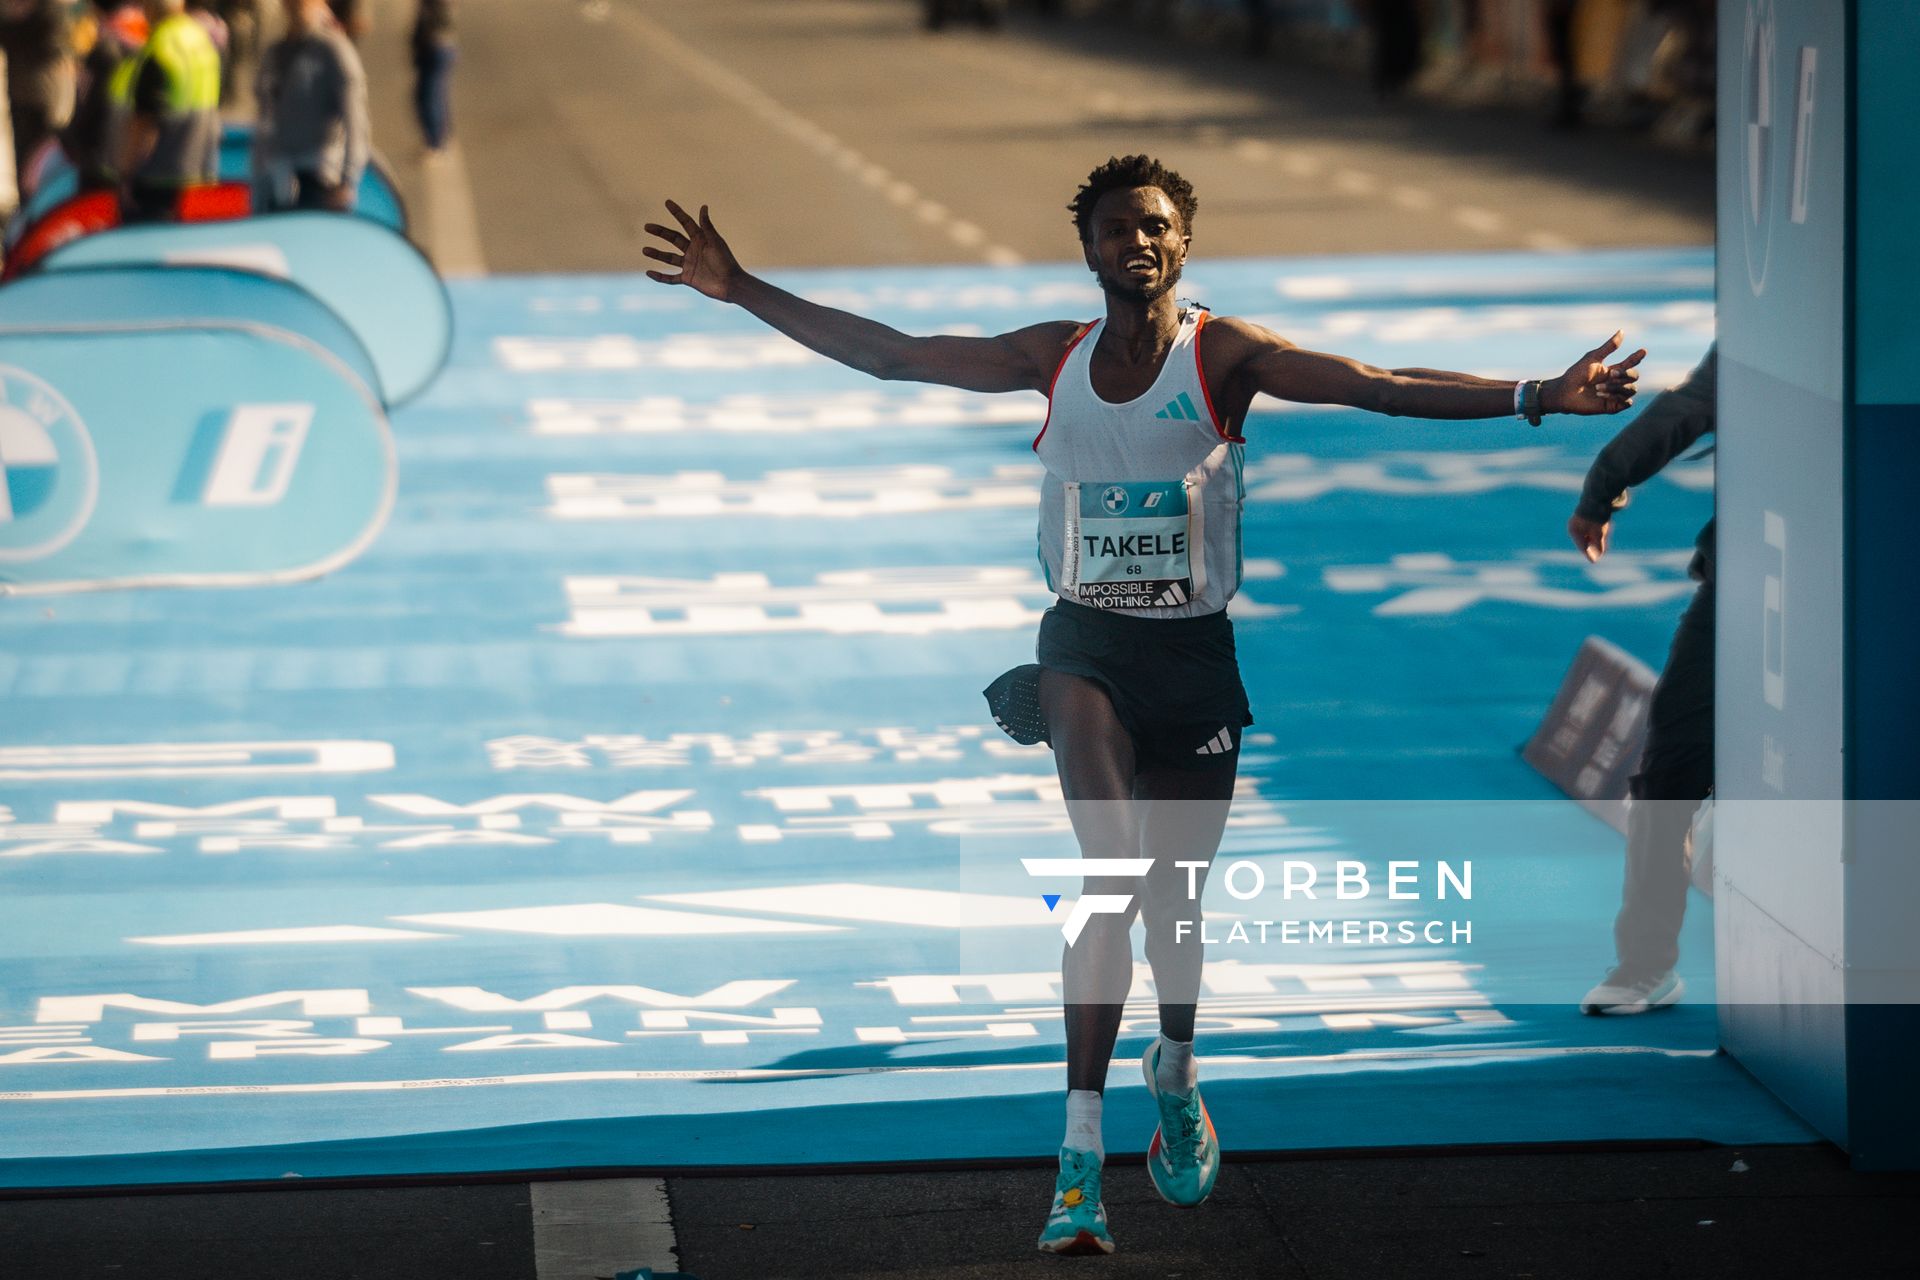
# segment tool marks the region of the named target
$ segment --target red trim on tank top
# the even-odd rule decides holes
[[[1048,408],[1041,431],[1034,439],[1030,447],[1035,451],[1050,424],[1054,391],[1068,361],[1076,348],[1098,322],[1090,321],[1085,324],[1074,337],[1063,355],[1049,383],[1047,394]]]
[[[1209,314],[1202,309],[1198,314],[1194,343],[1196,373],[1205,403],[1216,434],[1223,440],[1232,443],[1245,443],[1244,437],[1229,435],[1224,428],[1208,391],[1201,354],[1201,339]]]

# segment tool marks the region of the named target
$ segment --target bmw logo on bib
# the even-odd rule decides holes
[[[0,365],[0,561],[22,562],[46,557],[71,541],[87,523],[97,496],[98,476],[93,447],[83,423],[68,402],[51,385],[19,369]]]
[[[1124,487],[1117,485],[1112,485],[1104,490],[1101,497],[1102,504],[1107,512],[1117,515],[1125,511],[1129,504],[1129,495]]]

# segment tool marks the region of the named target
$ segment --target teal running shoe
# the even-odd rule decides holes
[[[1161,1117],[1147,1153],[1147,1165],[1154,1185],[1163,1198],[1176,1206],[1193,1206],[1202,1203],[1212,1191],[1220,1166],[1220,1150],[1213,1124],[1197,1087],[1187,1096],[1161,1090],[1156,1079],[1160,1044],[1156,1041],[1143,1058],[1144,1079]]]
[[[1111,1254],[1115,1248],[1101,1200],[1101,1165],[1092,1152],[1062,1146],[1059,1157],[1060,1167],[1052,1209],[1038,1242],[1038,1250],[1059,1255]]]

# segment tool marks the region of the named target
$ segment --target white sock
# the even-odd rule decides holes
[[[1190,1094],[1197,1086],[1197,1066],[1194,1059],[1192,1042],[1174,1042],[1163,1035],[1159,1039],[1159,1055],[1156,1071],[1156,1083],[1161,1091],[1182,1095]]]
[[[1088,1090],[1070,1090],[1067,1095],[1067,1127],[1063,1146],[1090,1152],[1103,1164],[1105,1155],[1101,1132],[1103,1096],[1100,1092]]]

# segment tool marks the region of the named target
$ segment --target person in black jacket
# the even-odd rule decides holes
[[[62,144],[79,175],[82,190],[117,190],[119,185],[115,106],[111,89],[114,74],[123,62],[137,55],[146,40],[149,25],[140,0],[93,0],[98,34],[83,61],[74,115],[62,137]]]
[[[1698,535],[1689,574],[1700,583],[1677,628],[1666,664],[1652,694],[1646,740],[1638,770],[1630,779],[1627,862],[1622,904],[1614,926],[1617,966],[1580,1001],[1582,1013],[1633,1015],[1677,1002],[1685,988],[1674,971],[1689,879],[1685,843],[1693,813],[1712,788],[1714,743],[1714,525],[1711,519]],[[1627,504],[1627,490],[1646,481],[1715,428],[1717,343],[1681,384],[1661,394],[1602,450],[1588,472],[1568,533],[1591,562],[1607,552],[1613,513]]]

